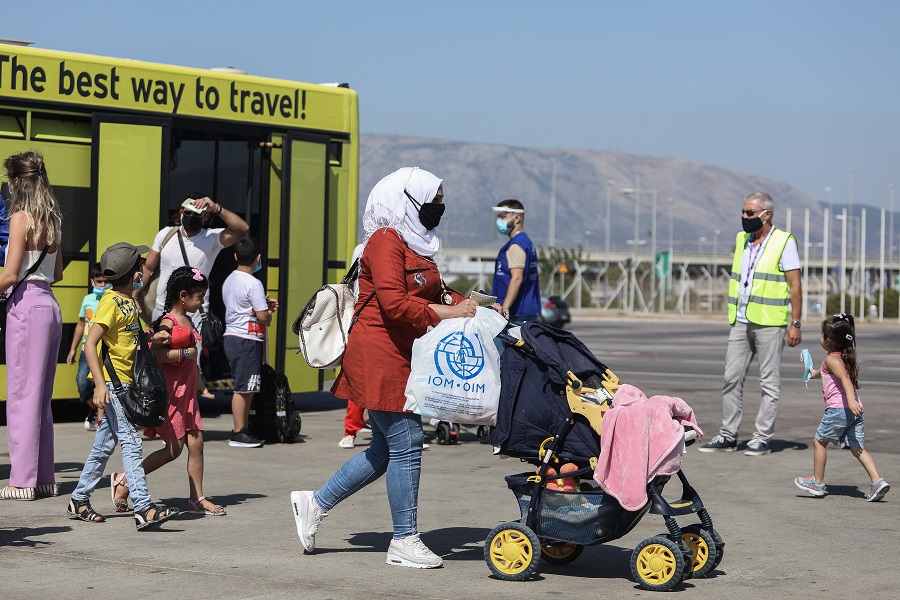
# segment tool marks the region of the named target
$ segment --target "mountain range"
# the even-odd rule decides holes
[[[788,184],[759,175],[738,173],[723,168],[676,158],[638,156],[615,152],[568,149],[529,148],[387,135],[363,134],[360,145],[359,225],[368,193],[379,179],[402,166],[419,166],[442,178],[447,209],[439,230],[445,246],[471,246],[498,244],[502,238],[494,229],[495,216],[490,208],[505,198],[518,198],[526,208],[526,229],[537,245],[548,246],[551,238],[551,196],[555,196],[555,246],[562,248],[583,247],[597,249],[605,247],[607,198],[610,206],[610,248],[622,248],[634,237],[636,193],[623,191],[640,187],[639,240],[650,240],[654,190],[657,202],[657,247],[668,247],[670,219],[674,249],[709,251],[714,237],[723,250],[740,228],[740,212],[745,196],[756,191],[767,191],[775,200],[775,224],[785,229],[789,207],[791,211],[791,229],[802,243],[805,208],[810,210],[810,243],[821,242],[824,228],[824,205],[812,197]],[[870,209],[867,216],[868,247],[878,248],[880,227],[878,210]],[[840,235],[840,222],[834,223],[831,236]],[[554,163],[556,170],[555,191],[553,183]]]

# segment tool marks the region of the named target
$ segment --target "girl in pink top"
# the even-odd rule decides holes
[[[852,315],[841,313],[825,319],[822,324],[821,345],[828,353],[819,370],[811,369],[811,378],[822,377],[825,414],[814,437],[814,477],[796,477],[795,484],[815,496],[824,496],[827,492],[824,480],[826,461],[826,447],[830,441],[843,447],[849,447],[853,455],[859,460],[871,479],[870,491],[865,497],[867,501],[878,501],[889,491],[890,485],[878,475],[873,457],[864,448],[864,424],[863,407],[856,391],[859,387],[856,351],[856,333]]]
[[[199,310],[208,287],[208,280],[198,268],[181,267],[174,270],[167,283],[164,314],[153,325],[155,330],[165,330],[170,332],[172,340],[169,346],[154,347],[153,351],[166,379],[170,402],[166,421],[161,427],[145,429],[145,435],[150,438],[161,437],[167,446],[147,456],[143,462],[144,471],[148,474],[179,457],[186,443],[188,450],[187,464],[190,490],[189,506],[194,513],[215,516],[225,515],[225,508],[204,497],[202,489],[203,469],[203,427],[196,395],[198,371],[197,352],[200,336],[187,314]],[[113,501],[118,512],[128,511],[127,482],[122,474],[112,473]]]

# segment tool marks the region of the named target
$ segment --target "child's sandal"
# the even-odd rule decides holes
[[[203,509],[202,502],[210,500],[204,496],[202,496],[195,501],[189,499],[188,503],[191,510],[191,514],[197,514],[209,516],[224,516],[227,514],[224,506],[215,504],[212,510]]]
[[[105,517],[94,510],[88,500],[83,501],[79,501],[72,498],[67,506],[67,513],[70,518],[78,519],[86,522],[95,523],[102,523],[106,521]]]
[[[123,486],[128,490],[128,485],[124,473],[117,473],[113,472],[110,476],[110,484],[112,501],[116,512],[121,513],[128,512],[129,510],[128,502],[127,498],[119,498],[115,495],[118,488]]]
[[[178,514],[178,508],[161,508],[152,503],[140,511],[135,510],[134,517],[137,529],[141,531],[153,528],[158,526],[172,517]]]

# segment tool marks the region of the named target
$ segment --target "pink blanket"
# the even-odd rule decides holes
[[[700,438],[702,433],[696,422],[693,411],[689,405],[680,398],[665,396],[654,396],[649,398],[639,389],[630,385],[622,385],[613,398],[613,407],[603,417],[600,457],[593,477],[604,491],[617,499],[623,508],[630,511],[637,511],[648,502],[646,486],[656,475],[671,475],[677,473],[681,466],[684,447],[684,425],[692,425]]]

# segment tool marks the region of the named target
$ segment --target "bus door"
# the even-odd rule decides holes
[[[96,233],[92,241],[91,255],[96,262],[105,249],[115,243],[123,241],[136,245],[150,246],[159,229],[162,193],[168,173],[165,149],[169,147],[171,124],[168,119],[100,114],[94,113],[92,176],[96,192],[95,215]]]
[[[286,136],[273,136],[271,155],[271,170],[269,228],[271,232],[268,247],[269,257],[268,288],[279,302],[268,338],[270,363],[279,371],[288,375],[293,389],[319,389],[321,382],[321,373],[307,366],[300,354],[298,339],[290,330],[293,321],[312,295],[326,280],[328,263],[327,251],[329,240],[329,139],[323,136]]]

